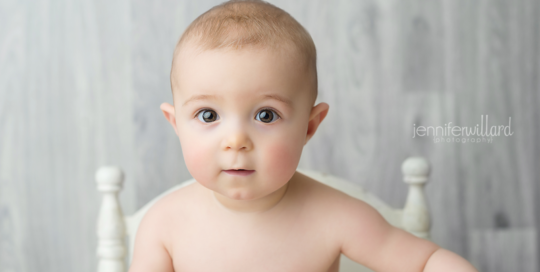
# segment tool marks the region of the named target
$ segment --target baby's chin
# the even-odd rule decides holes
[[[234,200],[249,201],[258,199],[266,195],[264,192],[260,192],[259,188],[256,188],[247,184],[243,186],[242,185],[238,186],[230,187],[221,186],[217,188],[211,189],[215,192],[229,199]]]
[[[269,188],[264,190],[260,188],[248,186],[240,186],[224,188],[223,187],[217,188],[210,188],[208,189],[219,195],[230,200],[246,202],[255,201],[270,195],[280,189],[275,187],[275,190]]]
[[[248,201],[257,199],[257,197],[252,193],[247,191],[243,191],[237,190],[233,192],[226,195],[225,196],[232,200]]]

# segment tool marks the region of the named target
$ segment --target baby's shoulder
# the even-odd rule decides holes
[[[170,227],[173,220],[175,220],[185,214],[186,206],[192,207],[195,205],[187,205],[185,204],[193,198],[193,192],[197,184],[197,182],[166,192],[162,195],[158,196],[146,205],[151,205],[144,214],[141,223],[145,221],[149,221],[153,223],[147,223],[154,226],[154,229],[164,230],[164,228]]]
[[[170,192],[167,192],[163,195],[157,197],[149,203],[150,206],[141,219],[140,224],[150,231],[163,234],[168,233],[176,227],[179,220],[185,219],[188,209],[185,207],[197,207],[197,205],[190,205],[188,201],[193,201],[194,197],[194,191],[196,190],[197,182],[181,187]]]
[[[303,174],[298,183],[298,187],[301,188],[304,193],[303,197],[305,205],[306,205],[321,215],[343,223],[347,221],[352,220],[351,215],[356,216],[356,220],[361,219],[369,219],[374,218],[379,219],[380,215],[373,207],[362,200],[351,196],[344,192],[321,182],[304,175]]]
[[[194,182],[183,186],[165,194],[158,198],[154,203],[148,212],[152,211],[155,213],[160,214],[164,217],[170,216],[170,213],[178,214],[179,211],[188,203],[196,198],[194,197],[197,192],[198,183]],[[191,204],[187,206],[192,206]]]
[[[298,182],[296,182],[297,186],[302,193],[304,198],[306,198],[307,202],[314,205],[319,204],[326,206],[331,206],[336,208],[342,205],[346,205],[351,202],[355,202],[355,200],[362,201],[348,195],[344,192],[303,174],[299,174]]]

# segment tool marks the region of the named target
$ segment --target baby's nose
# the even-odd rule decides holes
[[[236,132],[229,134],[224,140],[223,145],[223,149],[226,150],[235,150],[239,151],[241,150],[248,151],[252,149],[253,145],[251,140],[248,135],[245,131],[236,131]]]

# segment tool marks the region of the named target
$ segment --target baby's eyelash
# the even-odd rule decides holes
[[[269,110],[273,112],[280,118],[281,118],[281,116],[276,109],[269,107],[265,107],[260,109],[259,109],[256,114],[257,114],[262,111],[265,110]]]
[[[269,107],[265,107],[260,109],[259,109],[256,114],[264,110],[268,110],[273,111],[280,119],[281,117],[281,116],[276,109]],[[208,110],[213,110],[209,108],[203,108],[198,110],[197,110],[193,117],[193,118],[197,118],[199,114],[203,111]]]
[[[209,108],[203,108],[198,110],[197,110],[193,117],[194,118],[198,118],[198,116],[202,111],[209,110],[213,110]]]

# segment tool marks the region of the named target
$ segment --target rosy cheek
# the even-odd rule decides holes
[[[186,145],[182,145],[182,149],[184,157],[185,162],[189,172],[195,179],[201,182],[209,180],[211,173],[210,168],[212,164],[208,155],[209,151],[206,146],[201,146],[197,144],[197,140],[189,140]]]
[[[301,147],[300,149],[295,145],[284,143],[286,144],[276,144],[268,146],[266,150],[267,165],[265,167],[269,173],[271,173],[273,177],[281,180],[290,178],[294,173],[298,164],[300,158],[301,152]]]

